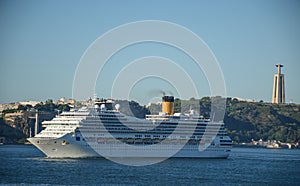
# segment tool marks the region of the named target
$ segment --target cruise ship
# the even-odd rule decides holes
[[[229,136],[225,133],[223,121],[213,121],[202,117],[191,111],[188,113],[174,113],[174,96],[164,96],[162,99],[162,111],[156,115],[148,115],[143,119],[141,119],[123,114],[119,110],[119,106],[117,103],[113,109],[114,102],[109,100],[98,102],[94,102],[93,106],[89,106],[62,112],[50,121],[42,121],[43,130],[32,138],[28,138],[28,141],[38,148],[49,158],[85,158],[89,157],[124,158],[134,158],[138,157],[161,158],[175,157],[190,158],[227,158],[231,152],[232,142]]]

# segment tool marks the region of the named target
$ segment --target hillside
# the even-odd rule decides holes
[[[26,136],[22,131],[12,127],[5,123],[5,122],[1,117],[0,119],[0,137],[4,137],[4,141],[1,142],[4,143],[2,142],[9,143],[24,143],[25,141]]]
[[[261,139],[265,141],[268,140],[279,140],[283,142],[291,142],[295,143],[300,141],[300,104],[274,104],[259,102],[253,102],[239,101],[236,99],[227,98],[226,101],[227,106],[224,121],[227,132],[234,141],[235,143],[250,142],[252,139],[257,140]],[[186,112],[192,109],[199,111],[205,118],[209,118],[211,106],[211,98],[207,97],[200,99],[191,98],[190,100],[183,100],[175,99],[174,108],[175,112]],[[139,118],[144,118],[146,114],[157,114],[161,109],[161,105],[157,104],[153,104],[148,107],[139,105],[136,101],[116,100],[116,103],[121,104],[120,111],[128,115],[135,116]],[[20,142],[25,141],[26,136],[28,136],[28,130],[27,130],[21,126],[28,127],[29,123],[24,123],[21,125],[15,124],[16,128],[10,127],[2,118],[0,121],[0,137],[4,137],[14,142]],[[51,102],[47,101],[44,105],[36,105],[35,107],[41,110],[47,111],[56,115],[55,109],[68,110],[69,108],[64,105],[55,105]],[[19,108],[13,111],[17,111],[25,108]],[[217,97],[213,99],[222,99]],[[26,119],[22,121],[31,121]],[[9,111],[4,111],[5,113]]]
[[[256,140],[263,139],[264,141],[269,140],[279,140],[285,142],[300,142],[300,105],[292,104],[275,104],[256,102],[246,102],[228,99],[227,102],[227,111],[224,120],[227,130],[229,134],[235,142],[250,142],[252,138]]]

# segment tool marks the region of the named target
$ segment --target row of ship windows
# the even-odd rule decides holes
[[[137,138],[141,138],[144,136],[139,134],[134,136]],[[153,135],[153,138],[159,138],[162,136],[158,135]],[[151,135],[144,135],[145,138],[151,138]],[[168,136],[164,135],[161,137],[165,138]]]
[[[72,131],[74,129],[70,128],[68,129],[48,129],[45,131]]]
[[[126,129],[135,128],[146,129],[146,130],[150,128],[163,129],[171,129],[173,130],[181,127],[175,126],[158,126],[154,127],[153,125],[137,125],[139,126],[133,125],[98,125],[90,125],[84,124],[82,128],[92,128],[94,129],[99,128],[103,128],[116,129],[120,129],[124,130]],[[184,129],[193,130],[224,130],[224,127],[206,127],[200,126],[194,127],[190,126],[192,127],[184,127]],[[181,128],[183,128],[182,126]]]
[[[107,123],[115,124],[112,126],[119,126],[121,127],[124,122],[125,125],[129,125],[134,123],[138,124],[142,126],[144,125],[148,125],[151,123],[147,122],[131,122],[127,124],[127,121],[121,122],[115,119],[111,119],[113,120],[108,120],[104,122]],[[171,122],[165,123],[162,121],[157,121],[154,123],[159,124],[162,126],[164,126],[168,127],[168,126],[172,127],[176,127],[178,124],[178,122]],[[217,127],[219,128],[225,126],[222,124],[206,124],[198,123],[197,126],[206,127]],[[85,120],[85,123],[90,124],[92,124],[97,125],[99,121],[97,120]],[[185,123],[181,123],[181,125],[184,125],[188,127],[190,125],[191,127],[195,127],[195,124]],[[121,117],[120,119],[122,119]]]
[[[233,141],[231,140],[220,140],[220,142],[227,142],[231,143]]]
[[[44,131],[43,134],[47,134],[47,132],[49,136],[49,134],[52,135],[62,135],[67,133],[63,132],[65,133],[60,132],[62,133],[59,132],[53,133],[54,132]]]
[[[86,128],[81,130],[84,131],[99,131],[99,130],[101,131],[105,129],[109,131],[135,131],[129,128],[120,128],[110,127],[106,128],[100,127],[98,128]],[[190,129],[181,129],[183,130],[177,129],[177,131],[186,131],[203,132],[216,132],[220,131],[221,133],[222,129],[221,131],[218,129],[215,130],[211,129],[194,129],[196,130]],[[173,132],[174,130],[174,128],[157,128],[151,132],[156,131],[154,132],[162,131]],[[145,130],[147,129],[146,127]]]
[[[137,126],[131,126],[125,127],[122,125],[111,125],[107,126],[104,127],[110,130],[127,130],[131,128],[136,128]],[[220,130],[224,130],[224,128],[222,126],[221,128],[215,127],[214,128],[210,127],[186,127],[183,129],[188,130]],[[175,126],[160,126],[155,128],[158,130],[173,130],[177,127]],[[89,129],[87,128],[96,129],[100,129],[105,128],[102,126],[86,126],[83,128]],[[150,128],[154,128],[151,126],[138,126],[141,130],[146,130]]]
[[[220,144],[220,146],[232,146],[231,142],[230,144]]]
[[[70,143],[66,141],[64,139],[61,143],[62,145],[66,145]],[[48,144],[48,142],[43,142],[37,141],[38,145],[40,143],[44,144]],[[52,142],[55,144],[58,142],[56,141]]]
[[[151,129],[149,130],[145,128],[146,129],[140,129],[122,128],[106,128],[100,127],[98,128],[83,128],[79,129],[79,131],[86,132],[96,132],[103,131],[116,132],[125,133],[140,132],[144,131],[152,133],[171,132],[180,132],[197,133],[202,133],[207,132],[212,133],[210,132],[219,133],[226,133],[226,132],[222,130],[218,130],[208,129],[209,130],[202,129],[198,129],[194,130],[190,129],[181,129],[179,128],[175,130],[176,129],[159,129],[161,128]]]
[[[105,117],[109,116],[114,117],[124,117],[124,115],[118,114],[99,114],[98,116],[102,117],[100,116]]]
[[[57,122],[55,123],[45,123],[42,125],[52,127],[59,127],[57,128],[62,127],[67,127],[71,126],[71,127],[80,125],[79,124],[79,122],[67,123],[61,122]]]
[[[95,117],[91,117],[89,115],[88,119],[91,120],[95,120],[96,117],[96,119],[97,121],[98,117],[102,119],[103,118],[114,118],[119,119],[120,118],[121,119],[125,117],[121,115],[98,115]]]
[[[126,118],[122,118],[118,117],[120,118],[116,117],[101,117],[100,120],[111,121],[115,121],[122,120],[123,121],[128,119]]]
[[[119,124],[117,125],[113,124],[115,125],[109,125],[107,124],[104,126],[109,127],[117,127],[121,128],[125,126],[132,127],[132,128],[137,127],[145,128],[149,128],[149,127],[153,128],[153,125],[147,125],[149,124],[141,125],[133,125],[127,124],[127,126],[126,123],[125,124],[125,125],[120,125]],[[224,129],[224,127],[212,126],[195,126],[191,125],[189,126],[185,125],[184,128],[191,129]],[[168,128],[173,129],[179,126],[183,126],[181,125],[161,125],[157,126],[154,127],[158,128]]]
[[[198,151],[199,149],[199,144],[186,144],[188,145],[184,147],[185,152],[186,151]],[[163,149],[167,150],[174,149],[174,147],[171,143],[170,145],[162,145],[153,147],[152,150],[163,150]],[[207,151],[224,151],[224,149],[222,149],[217,146],[212,145],[207,148],[204,149]],[[145,142],[143,143],[128,143],[126,144],[137,145],[150,145],[154,144],[150,142]],[[114,143],[98,142],[98,144],[105,144],[118,145],[121,143]],[[226,152],[230,151],[231,150],[227,149]],[[181,145],[181,143],[177,144],[180,145]],[[112,148],[114,148],[113,146]]]
[[[47,128],[70,128],[70,126],[66,126],[62,125],[63,126],[57,125],[52,125]]]
[[[163,136],[159,135],[146,135],[148,134],[144,135],[144,136],[144,138],[152,138],[150,137],[157,138],[167,138],[167,135],[161,135]],[[202,137],[198,136],[191,136],[190,139],[196,139],[196,138],[200,139]],[[141,138],[143,137],[143,135],[139,134],[138,134],[134,136],[136,137],[134,138]],[[189,137],[187,136],[179,136],[180,139],[186,139]],[[175,137],[174,135],[173,138],[178,138],[178,136]]]
[[[153,131],[144,132],[128,131],[121,131],[123,132],[115,131],[111,131],[108,133],[115,134],[128,134],[137,133],[144,134],[142,133],[153,134],[153,133],[160,134],[165,134],[169,135],[173,133],[173,131],[157,131],[153,132]],[[205,133],[203,132],[181,131],[177,131],[177,132],[173,134],[181,135],[179,134],[186,135],[190,134],[199,135],[203,135],[203,134],[215,136],[215,135],[222,136],[225,134],[223,133],[210,132],[206,131]],[[81,131],[85,133],[96,134],[99,132],[107,133],[105,132],[107,131],[100,131],[94,132],[96,131],[90,131],[84,130],[86,131]]]

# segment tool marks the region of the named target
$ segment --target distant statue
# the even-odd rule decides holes
[[[281,74],[281,67],[283,67],[283,65],[281,64],[276,64],[278,65],[274,65],[278,68],[278,73],[276,74],[274,74],[273,94],[272,95],[272,103],[281,103],[279,104],[285,103],[285,95],[284,78],[284,74]]]

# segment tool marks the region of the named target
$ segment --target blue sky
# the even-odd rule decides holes
[[[49,98],[56,100],[61,97],[72,98],[72,85],[75,72],[81,57],[92,42],[106,32],[120,25],[135,21],[150,20],[160,20],[172,22],[186,27],[198,35],[210,48],[216,57],[222,70],[226,84],[227,96],[269,102],[271,101],[273,81],[273,74],[277,71],[274,64],[281,63],[285,65],[282,71],[285,75],[286,91],[286,100],[300,103],[300,88],[299,84],[300,76],[300,20],[300,2],[288,0],[242,1],[133,1],[47,1],[30,0],[26,1],[14,0],[1,0],[0,5],[0,95],[0,103],[28,100],[34,100],[43,101]],[[132,46],[114,57],[107,66],[107,71],[100,75],[113,79],[115,75],[114,69],[119,69],[136,58],[151,55],[164,56],[179,61],[186,59],[183,55],[169,48],[152,44]],[[145,83],[154,89],[156,84],[159,90],[167,82],[160,82],[156,79],[151,83],[146,81],[135,86],[133,90],[138,92],[145,89]],[[200,97],[210,95],[205,77],[201,78],[197,85],[200,90]],[[109,95],[98,82],[96,90],[97,96],[108,97]],[[132,99],[142,100],[141,93],[135,95],[140,97],[135,99],[134,92]],[[169,55],[165,55],[167,51],[174,51]],[[119,63],[113,61],[124,61]],[[174,89],[170,87],[170,92]]]

